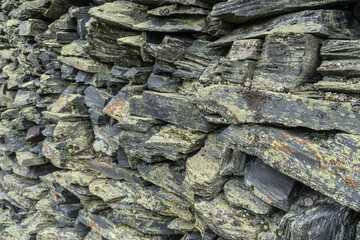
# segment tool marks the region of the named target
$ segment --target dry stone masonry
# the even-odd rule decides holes
[[[9,240],[322,240],[360,240],[360,3],[354,0],[123,0],[0,0],[0,239]]]

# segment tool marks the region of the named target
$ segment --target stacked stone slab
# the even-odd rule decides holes
[[[354,0],[282,1],[238,0],[17,0],[2,0],[0,12],[0,238],[28,240],[99,240],[103,239],[160,240],[235,240],[244,239],[267,240],[351,240],[360,239],[360,50],[359,4]]]

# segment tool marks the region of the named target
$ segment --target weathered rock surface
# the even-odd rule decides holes
[[[1,0],[0,8],[0,239],[43,240],[119,240],[225,240],[229,239],[270,240],[314,239],[321,240],[356,240],[360,235],[359,157],[360,153],[360,73],[359,69],[360,4],[353,0],[280,1],[233,0]]]
[[[200,90],[197,96],[199,102],[202,107],[212,113],[218,113],[231,122],[235,124],[248,123],[261,123],[280,124],[285,126],[294,127],[300,126],[316,130],[339,130],[350,133],[359,134],[358,129],[353,127],[359,124],[360,118],[358,112],[354,110],[351,103],[346,102],[342,103],[313,99],[302,96],[291,95],[261,90],[222,85],[213,85]]]
[[[213,16],[219,17],[226,21],[234,23],[241,23],[261,18],[265,18],[276,15],[284,14],[284,13],[300,11],[306,9],[312,9],[321,7],[325,8],[332,5],[339,5],[354,2],[356,1],[351,0],[346,1],[342,0],[335,0],[325,1],[327,0],[313,1],[307,0],[299,2],[294,2],[290,0],[285,0],[279,1],[273,0],[265,3],[260,0],[250,1],[252,0],[235,0],[216,4],[211,14]]]

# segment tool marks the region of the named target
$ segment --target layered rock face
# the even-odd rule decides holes
[[[0,225],[0,239],[29,240],[201,240],[360,240],[360,24],[360,4],[353,0],[227,0],[132,0],[126,1],[96,0],[2,0],[0,15]]]

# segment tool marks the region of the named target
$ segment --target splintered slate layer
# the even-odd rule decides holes
[[[192,192],[187,191],[183,185],[184,176],[180,173],[172,169],[170,165],[166,163],[150,164],[140,163],[137,168],[142,178],[154,184],[163,188],[168,191],[176,194],[187,199],[193,199],[193,195]]]
[[[67,57],[59,56],[58,59],[62,62],[75,68],[82,71],[87,72],[93,73],[102,72],[110,72],[110,70],[104,65],[100,64],[97,62],[91,59],[87,59],[75,57]]]
[[[323,60],[324,59],[359,59],[360,57],[360,40],[328,40],[323,42],[320,53]]]
[[[253,24],[246,24],[235,30],[230,34],[221,38],[213,43],[212,45],[227,45],[236,40],[247,38],[259,38],[274,33],[295,33],[312,34],[322,38],[345,39],[356,39],[360,37],[359,27],[359,23],[351,17],[351,13],[349,12],[338,10],[307,10],[301,12],[293,13],[269,19],[262,20],[261,22]]]
[[[89,12],[91,16],[97,18],[98,20],[110,25],[117,27],[132,29],[135,25],[144,21],[148,18],[147,17],[146,11],[149,9],[145,6],[137,4],[127,1],[117,1],[110,3],[106,3],[100,6],[91,8]]]
[[[296,132],[276,128],[257,125],[253,125],[237,126],[233,125],[228,128],[219,136],[226,142],[234,142],[244,152],[250,155],[254,155],[270,166],[286,175],[287,175],[322,193],[340,203],[358,211],[360,210],[360,203],[359,184],[360,180],[358,172],[360,168],[359,162],[360,152],[360,136],[342,133],[328,138],[324,135],[324,140],[309,139],[310,136]],[[352,148],[352,153],[347,150]]]
[[[269,0],[265,2],[261,0],[233,0],[235,1],[230,1],[219,3],[215,5],[211,14],[212,16],[221,18],[222,20],[233,23],[241,23],[261,18],[265,18],[286,13],[299,11],[301,10],[319,8],[325,8],[336,5],[349,4],[357,0],[316,0],[318,1],[309,0],[296,1],[290,0]]]
[[[347,102],[340,103],[336,102],[311,99],[305,97],[280,93],[243,88],[243,89],[233,86],[217,85],[213,85],[200,90],[196,95],[201,106],[211,112],[220,114],[225,118],[235,124],[248,123],[269,123],[280,124],[292,127],[305,127],[316,130],[339,130],[350,133],[359,134],[360,129],[355,127],[359,125],[360,121],[360,113],[354,110],[351,103]]]
[[[242,178],[233,178],[224,184],[224,196],[231,206],[238,207],[246,209],[256,214],[260,214],[264,215],[269,213],[272,209],[272,207],[264,202],[253,193],[249,188],[244,185]]]
[[[206,32],[206,19],[203,17],[197,17],[189,18],[191,17],[188,17],[184,18],[169,18],[163,19],[161,18],[153,20],[149,20],[145,22],[135,25],[133,29],[141,31],[166,32]]]
[[[196,16],[202,15],[206,15],[210,12],[202,8],[192,7],[185,6],[181,6],[174,4],[171,5],[168,5],[159,7],[148,11],[148,14],[156,16],[161,16],[180,15],[198,15]]]
[[[43,20],[34,19],[30,19],[27,21],[23,21],[20,23],[19,30],[19,35],[22,36],[35,36],[42,33],[47,29],[49,22],[41,21]]]
[[[254,188],[255,195],[270,205],[277,207],[285,211],[289,210],[292,203],[291,195],[295,182],[295,180],[279,172],[265,164],[260,160],[256,159],[256,160],[250,163],[247,168],[244,181],[247,186]]]
[[[120,119],[129,117],[131,113],[129,108],[128,95],[127,93],[120,91],[117,95],[113,97],[109,103],[106,106],[103,111],[108,115],[113,118],[117,120],[121,120]]]
[[[252,215],[246,210],[240,208],[236,208],[228,204],[224,198],[223,194],[219,194],[217,197],[211,200],[207,200],[199,198],[195,199],[195,211],[197,216],[208,225],[208,227],[216,233],[230,240],[247,239],[256,239],[256,237],[262,230],[264,224],[262,223],[263,219],[261,217]]]
[[[129,226],[145,234],[168,235],[181,234],[182,232],[178,230],[173,230],[168,228],[167,225],[174,219],[171,217],[167,217],[159,215],[154,217],[151,211],[139,209],[133,209],[130,211],[125,209],[123,210],[114,210],[109,217],[113,222]]]
[[[350,77],[359,77],[360,75],[360,60],[356,59],[348,59],[344,60],[323,60],[320,66],[317,70],[323,75],[345,76]]]
[[[148,113],[154,118],[158,119],[175,124],[182,127],[188,128],[194,130],[205,132],[211,131],[212,129],[211,125],[207,121],[203,113],[192,103],[183,95],[174,93],[159,93],[155,92],[145,91],[143,94],[143,101],[148,109]]]
[[[308,207],[304,207],[302,206],[294,208],[283,217],[280,229],[285,231],[284,239],[300,240],[307,239],[354,239],[355,234],[354,230],[356,222],[354,219],[358,218],[358,214],[355,212],[347,208],[336,203],[328,202],[319,202],[312,206]]]
[[[193,191],[197,195],[209,198],[214,197],[221,191],[223,186],[227,179],[226,177],[221,175],[221,171],[227,159],[225,148],[225,142],[220,142],[217,135],[209,135],[204,147],[196,154],[188,159],[186,163],[186,176],[184,182],[184,186]]]
[[[273,34],[267,36],[264,45],[263,52],[258,63],[257,69],[254,75],[254,79],[252,83],[252,87],[273,91],[283,91],[297,88],[304,83],[314,81],[317,75],[316,69],[320,64],[320,58],[318,53],[320,49],[321,40],[311,35],[307,34],[303,35],[299,34],[294,35],[290,34]]]

